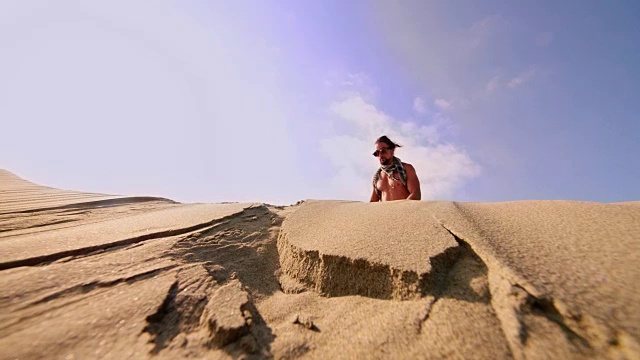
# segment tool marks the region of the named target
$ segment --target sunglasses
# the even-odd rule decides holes
[[[383,155],[387,153],[387,152],[391,150],[388,148],[383,148],[379,150],[376,150],[373,154],[374,157],[378,157],[381,153]]]

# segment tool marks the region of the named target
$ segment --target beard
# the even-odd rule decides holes
[[[382,159],[381,157],[380,161],[381,165],[386,165],[384,166],[391,164],[392,160],[391,158],[386,159]]]

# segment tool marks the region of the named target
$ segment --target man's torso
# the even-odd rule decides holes
[[[376,187],[380,192],[380,197],[382,201],[389,201],[407,199],[410,193],[407,188],[400,179],[398,172],[394,172],[393,177],[388,176],[384,171],[380,171],[379,177],[376,183]]]

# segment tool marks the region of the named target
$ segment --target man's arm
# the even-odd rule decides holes
[[[410,194],[406,199],[413,200],[421,200],[421,193],[419,180],[416,173],[415,169],[412,165],[408,164],[404,164],[405,169],[407,177],[407,187]]]
[[[370,202],[377,202],[379,201],[379,197],[377,192],[374,186],[373,191],[370,200]]]

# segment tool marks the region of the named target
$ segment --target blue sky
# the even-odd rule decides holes
[[[528,2],[482,1],[339,1],[305,2],[222,1],[84,2],[4,1],[0,3],[0,122],[0,166],[34,182],[61,188],[110,193],[156,195],[189,202],[250,201],[289,204],[306,198],[367,200],[371,192],[370,180],[378,164],[371,155],[375,138],[383,134],[404,145],[395,155],[417,167],[425,200],[494,201],[541,199],[567,199],[608,202],[640,200],[640,117],[640,2],[542,1]]]

